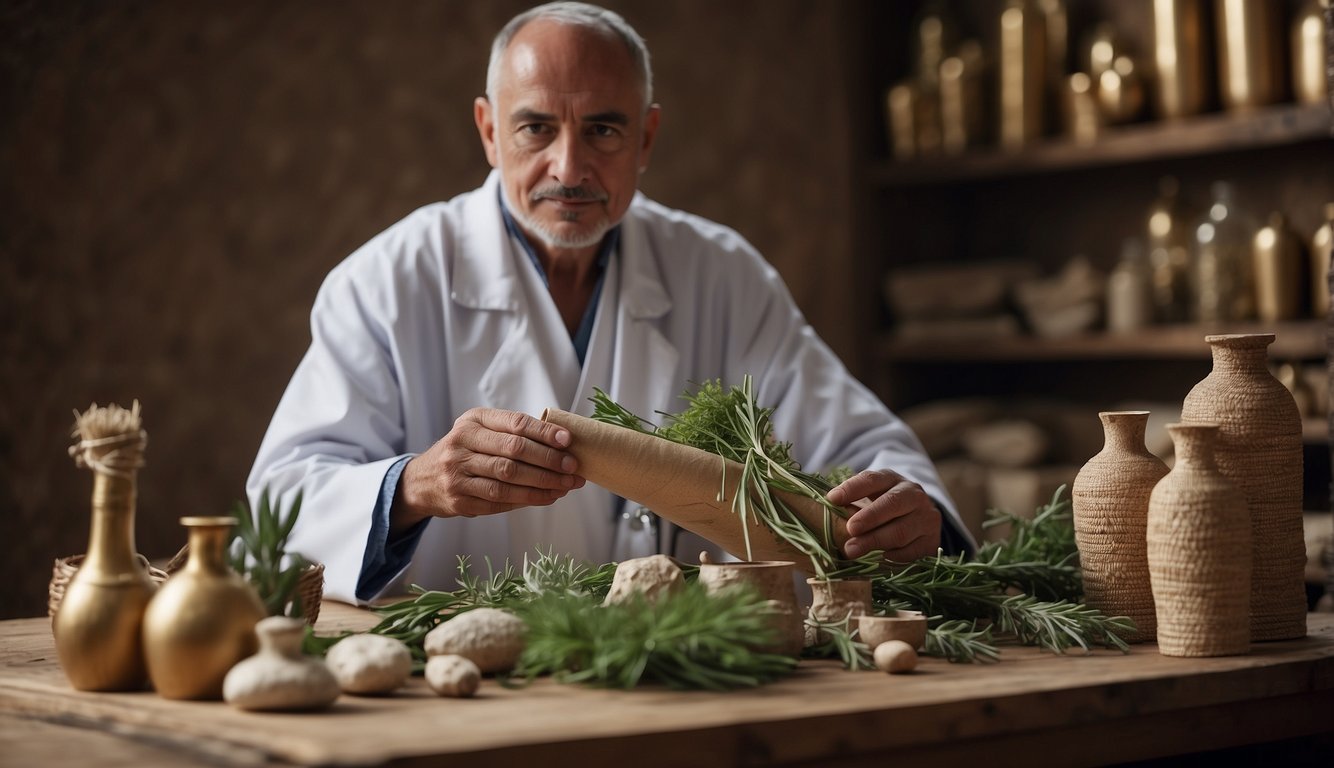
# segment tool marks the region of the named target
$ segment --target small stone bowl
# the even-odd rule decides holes
[[[863,615],[857,618],[860,639],[873,651],[881,643],[891,640],[901,640],[915,649],[921,648],[925,643],[927,628],[927,619],[921,612],[900,610],[884,616]]]

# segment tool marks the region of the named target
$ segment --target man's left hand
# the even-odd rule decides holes
[[[855,558],[878,549],[884,551],[886,560],[905,562],[935,554],[940,545],[941,513],[919,484],[907,480],[893,470],[866,470],[846,480],[827,494],[828,501],[840,506],[847,506],[860,499],[867,498],[871,502],[857,510],[846,522],[850,537],[843,549],[846,557]]]

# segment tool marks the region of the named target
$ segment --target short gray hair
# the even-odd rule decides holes
[[[653,81],[649,52],[641,36],[618,13],[587,3],[562,1],[541,5],[519,14],[508,22],[497,35],[492,44],[486,80],[486,95],[493,103],[499,77],[500,61],[513,38],[522,27],[535,20],[545,19],[611,33],[624,43],[634,62],[642,84],[645,110],[652,102]]]

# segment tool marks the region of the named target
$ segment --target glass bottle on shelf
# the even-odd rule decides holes
[[[1190,318],[1190,256],[1187,218],[1178,194],[1179,186],[1175,177],[1167,176],[1159,181],[1159,196],[1150,209],[1147,228],[1156,318],[1162,322],[1181,322]]]
[[[1152,273],[1149,267],[1142,242],[1134,238],[1127,238],[1123,243],[1119,261],[1110,274],[1107,285],[1107,329],[1113,333],[1126,333],[1142,328],[1152,323],[1154,312]]]
[[[1201,322],[1210,323],[1247,320],[1255,318],[1255,290],[1250,247],[1255,228],[1250,218],[1236,205],[1233,186],[1229,183],[1220,181],[1211,185],[1212,202],[1195,229],[1194,261],[1195,265],[1195,317]]]

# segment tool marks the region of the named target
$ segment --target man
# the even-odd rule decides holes
[[[929,460],[910,431],[851,376],[805,322],[775,271],[735,232],[636,195],[638,176],[647,169],[659,123],[647,50],[639,36],[617,14],[579,3],[554,3],[519,15],[500,32],[493,46],[485,96],[474,103],[475,122],[493,172],[479,190],[418,210],[358,250],[328,276],[312,311],[312,344],[279,405],[247,485],[253,499],[264,488],[288,496],[303,488],[306,503],[289,545],[326,566],[326,594],[363,601],[408,582],[450,589],[458,554],[516,560],[540,547],[598,562],[661,551],[693,557],[700,544],[581,478],[567,431],[531,417],[550,406],[588,414],[593,386],[638,414],[681,410],[679,396],[690,383],[719,378],[729,386],[752,374],[760,404],[775,406],[775,434],[792,442],[803,466],[868,468],[829,494],[839,505],[870,496],[874,501],[849,519],[848,556],[882,548],[896,561],[932,554],[944,540],[950,550],[972,546]]]

